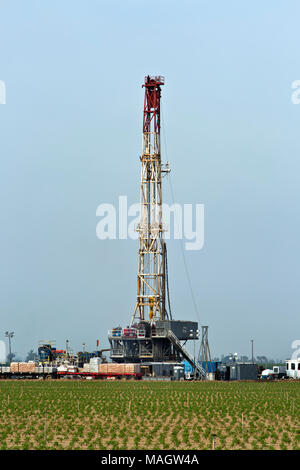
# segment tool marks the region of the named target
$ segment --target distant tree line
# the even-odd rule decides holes
[[[255,362],[259,365],[265,366],[265,368],[269,368],[267,366],[273,367],[274,364],[278,365],[285,364],[285,360],[279,359],[267,358],[267,357],[263,355],[259,355],[255,357],[254,358],[254,362]],[[232,361],[233,360],[232,356],[228,355],[221,355],[221,358],[217,357],[212,358],[213,361],[227,363]],[[241,356],[237,358],[237,361],[246,362],[251,362],[252,360],[253,359],[245,355],[241,355]]]
[[[7,354],[6,359],[6,365],[9,365],[11,361],[12,362],[23,362],[24,360],[24,358],[21,357],[15,353],[12,352],[10,356],[10,354]],[[27,354],[25,357],[25,361],[25,362],[32,361],[36,361],[38,358],[38,354],[31,349]]]

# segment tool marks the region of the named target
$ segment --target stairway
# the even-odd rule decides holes
[[[205,380],[206,375],[205,371],[200,364],[195,361],[194,360],[194,359],[182,345],[176,335],[170,330],[168,330],[167,336],[175,347],[180,351],[182,355],[191,365]]]

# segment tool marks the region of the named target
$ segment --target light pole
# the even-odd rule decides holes
[[[5,334],[6,338],[7,337],[9,341],[9,363],[11,364],[12,355],[11,354],[11,339],[14,335],[14,332],[10,332],[6,331]]]
[[[252,365],[254,362],[254,348],[253,343],[254,345],[254,341],[255,340],[251,339],[251,343],[252,355]]]

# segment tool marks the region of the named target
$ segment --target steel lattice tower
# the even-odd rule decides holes
[[[204,377],[202,374],[200,377],[201,379],[206,378],[209,371],[211,371],[211,356],[209,344],[208,339],[208,326],[202,326],[202,334],[201,343],[199,351],[198,361],[200,362],[201,366],[205,372]],[[210,366],[207,365],[210,364]]]
[[[137,277],[137,299],[130,326],[123,329],[120,325],[107,332],[111,347],[111,359],[116,362],[143,362],[149,373],[153,372],[151,363],[180,362],[184,356],[201,374],[201,370],[190,355],[184,348],[181,342],[198,338],[198,322],[183,320],[174,320],[171,313],[169,298],[167,252],[163,234],[164,230],[162,212],[162,175],[170,171],[168,164],[162,166],[161,155],[160,128],[160,109],[161,87],[164,83],[164,78],[160,76],[151,76],[147,75],[143,85],[145,91],[143,118],[143,135],[141,163],[140,204],[140,219],[137,228],[139,236],[138,270]],[[166,296],[168,300],[168,310],[166,306]]]
[[[160,76],[146,76],[143,86],[145,90],[143,120],[143,135],[141,165],[140,208],[140,222],[137,228],[139,235],[139,256],[137,282],[137,300],[131,323],[136,319],[140,321],[148,321],[165,320],[166,316],[165,301],[165,245],[163,237],[162,208],[162,173],[160,135],[160,109],[161,87],[164,83],[164,78]]]

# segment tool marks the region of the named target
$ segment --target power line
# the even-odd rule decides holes
[[[195,312],[199,322],[200,324],[200,317],[196,301],[194,294],[193,288],[186,258],[182,237],[180,240],[180,244],[183,261],[186,275],[189,287],[193,305]],[[161,110],[163,134],[164,145],[165,147],[166,160],[169,161],[167,149],[166,136],[163,114],[162,106],[161,105]],[[175,194],[171,179],[171,175],[169,172],[168,176],[173,204],[175,204]],[[174,214],[174,221],[176,218],[176,222],[178,225],[178,221]],[[177,224],[177,228],[179,228],[178,226]]]

